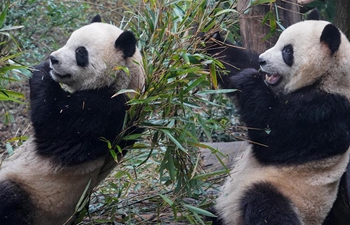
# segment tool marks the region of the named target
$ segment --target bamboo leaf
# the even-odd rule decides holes
[[[179,142],[169,131],[170,130],[160,129],[165,135],[169,137],[172,142],[180,149],[185,152],[187,152],[186,150]]]
[[[222,10],[215,14],[215,17],[219,16],[223,14],[232,13],[237,13],[237,10],[233,9],[226,9]]]
[[[158,195],[168,204],[168,205],[172,207],[174,204],[174,202],[169,198],[165,195],[161,194]]]
[[[219,89],[217,90],[212,90],[198,91],[197,95],[198,93],[198,95],[207,94],[224,94],[231,93],[237,91],[237,89]]]
[[[8,9],[8,7],[7,5],[1,13],[0,16],[0,28],[3,27],[7,13]]]
[[[252,2],[252,6],[263,4],[269,3],[273,3],[277,1],[275,0],[255,0]]]
[[[227,174],[227,170],[225,169],[223,170],[219,170],[212,172],[200,174],[193,177],[193,179],[204,179],[215,176]]]
[[[206,216],[213,217],[217,217],[217,216],[208,211],[207,211],[203,209],[192,206],[187,204],[183,204],[184,207],[189,210],[195,213]]]
[[[14,151],[10,143],[8,141],[5,145],[7,151],[9,155],[12,155]]]
[[[85,188],[75,208],[75,212],[79,212],[84,208],[87,203],[89,199],[87,193],[90,187],[91,183],[91,179],[90,179]]]
[[[211,64],[210,65],[210,73],[211,81],[214,87],[214,89],[218,89],[218,81],[217,77],[216,68],[214,63],[213,63]]]

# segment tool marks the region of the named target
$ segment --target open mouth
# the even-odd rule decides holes
[[[280,75],[276,73],[274,74],[266,74],[265,76],[265,80],[267,84],[272,85],[277,85],[282,79],[281,75]]]

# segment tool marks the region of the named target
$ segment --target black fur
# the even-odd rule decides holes
[[[307,16],[307,19],[305,20],[319,20],[320,18],[320,14],[317,8],[315,8],[309,12]]]
[[[243,69],[250,68],[254,68],[258,70],[259,68],[259,64],[258,60],[259,56],[257,53],[249,51],[238,46],[235,46],[231,43],[223,39],[219,33],[215,33],[212,37],[210,42],[208,42],[206,46],[206,50],[207,54],[214,58],[218,59],[225,65],[225,69],[229,71],[229,75],[223,75],[219,76],[218,81],[222,88],[227,88],[229,83],[229,77],[238,73]]]
[[[286,45],[282,50],[282,57],[284,61],[287,65],[291,67],[293,65],[294,61],[294,52],[293,47],[290,43],[289,45]],[[259,61],[260,63],[260,58]]]
[[[212,225],[224,225],[224,224],[221,217],[220,217],[218,212],[216,211],[214,207],[212,207],[209,209],[207,210],[218,217],[211,217],[207,216],[205,217],[205,221],[209,222],[210,220],[211,224]]]
[[[55,162],[65,166],[75,165],[96,159],[109,153],[106,143],[100,139],[105,138],[112,142],[121,133],[127,108],[126,103],[127,99],[125,95],[119,95],[113,98],[110,97],[115,93],[115,89],[107,87],[99,89],[91,90],[78,91],[72,94],[63,90],[58,83],[53,80],[49,74],[49,62],[44,62],[37,66],[30,81],[31,120],[35,131],[35,138],[38,148],[37,150],[38,154],[48,157]]]
[[[275,164],[280,163],[297,164],[314,159],[319,159],[346,151],[349,143],[349,120],[346,116],[349,112],[349,103],[344,97],[316,91],[309,87],[287,96],[275,96],[255,70],[251,69],[241,72],[240,68],[259,68],[258,54],[234,47],[229,43],[222,43],[223,39],[215,34],[214,38],[221,42],[209,43],[208,54],[215,58],[222,60],[229,71],[228,77],[223,74],[219,82],[223,88],[240,88],[240,92],[235,94],[241,105],[241,114],[247,113],[243,120],[248,123],[247,127],[257,127],[262,130],[249,130],[249,139],[269,146],[254,145],[254,151],[262,162]],[[349,183],[350,177],[347,172],[343,177],[339,187],[339,192],[335,203],[327,219],[323,225],[347,225],[350,220],[349,197]],[[223,225],[221,218],[212,218],[206,217],[206,221],[212,221],[212,225]],[[302,152],[293,152],[293,149],[306,149]],[[316,19],[316,17],[309,17],[308,19]],[[283,152],[278,151],[283,149]]]
[[[326,43],[331,51],[331,54],[334,54],[339,48],[341,41],[341,34],[338,28],[331,24],[329,24],[325,26],[325,27],[320,38],[320,41]]]
[[[124,54],[124,58],[131,57],[133,56],[136,50],[136,47],[137,41],[133,33],[129,31],[124,31],[117,39],[115,43],[115,48],[122,50]]]
[[[86,48],[82,46],[78,47],[75,51],[76,61],[78,66],[85,67],[89,64],[89,56],[88,52]],[[52,62],[52,59],[51,60]]]
[[[101,15],[97,15],[92,19],[91,23],[100,22],[102,22],[102,20],[100,16]]]
[[[59,62],[59,60],[55,57],[51,55],[50,58],[49,58],[52,64],[58,64]]]
[[[30,215],[35,209],[33,204],[28,194],[21,188],[20,188],[18,184],[10,181],[11,180],[8,180],[0,182],[0,225],[31,225],[33,219]]]
[[[241,200],[240,205],[240,210],[243,212],[244,218],[242,218],[243,222],[243,225],[285,225],[302,225],[293,209],[289,199],[281,193],[272,185],[268,183],[256,183],[246,190]]]
[[[350,165],[348,165],[347,170],[343,175],[340,182],[336,201],[335,202],[332,209],[326,219],[322,225],[349,225],[350,217],[350,213],[349,192],[349,184],[350,180],[349,177]]]
[[[240,115],[243,122],[249,127],[255,128],[248,130],[249,139],[254,142],[253,149],[254,154],[261,163],[268,164],[273,164],[294,165],[301,164],[315,160],[320,160],[332,156],[345,153],[349,146],[350,142],[350,105],[348,100],[344,97],[339,95],[326,93],[315,89],[314,87],[307,87],[290,94],[284,95],[275,95],[264,82],[257,71],[253,69],[246,69],[231,78],[229,87],[240,90],[234,94],[238,102]]]

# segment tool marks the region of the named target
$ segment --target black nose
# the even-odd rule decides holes
[[[259,62],[260,66],[262,66],[266,64],[266,60],[265,60],[261,57],[259,57]]]
[[[50,60],[52,64],[58,64],[59,62],[59,61],[56,57],[52,56],[50,56]]]

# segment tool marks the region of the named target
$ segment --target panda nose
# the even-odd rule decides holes
[[[261,57],[259,57],[259,62],[260,66],[264,66],[266,64],[266,60],[265,60]]]
[[[50,58],[51,63],[54,64],[58,64],[59,62],[59,60],[55,57],[51,55]]]

